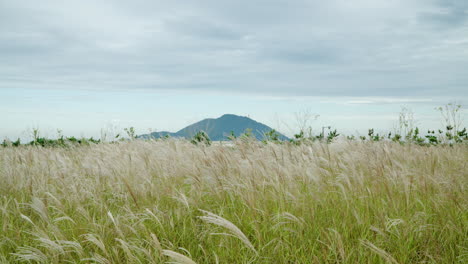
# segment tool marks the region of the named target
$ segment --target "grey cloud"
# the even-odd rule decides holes
[[[464,0],[435,0],[433,8],[420,14],[420,18],[424,23],[428,23],[440,27],[454,27],[458,26],[465,27],[468,20],[468,2]]]
[[[210,21],[202,18],[196,17],[192,17],[190,18],[181,19],[175,20],[166,20],[164,23],[165,29],[169,31],[184,35],[192,36],[197,38],[210,40],[214,39],[229,40],[236,40],[241,39],[243,35],[227,25],[223,25],[223,24],[216,21]]]
[[[467,67],[468,45],[466,34],[467,20],[460,15],[468,9],[465,1],[353,1],[352,5],[344,1],[204,1],[199,2],[175,1],[58,1],[48,0],[38,5],[33,1],[0,2],[0,88],[34,88],[53,87],[65,89],[161,89],[293,95],[347,96],[412,95],[436,96],[449,94],[466,96],[468,81],[465,71]]]

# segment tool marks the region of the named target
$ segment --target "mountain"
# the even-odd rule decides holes
[[[155,132],[148,134],[140,135],[139,138],[147,139],[152,138],[158,138],[166,136],[185,138],[192,138],[197,132],[202,131],[207,133],[211,140],[218,141],[227,140],[227,137],[233,132],[235,136],[239,136],[250,128],[252,133],[257,139],[261,140],[265,138],[263,135],[273,129],[250,118],[231,114],[226,114],[216,119],[212,118],[205,119],[188,126],[174,133],[168,132],[167,131]],[[278,132],[280,140],[288,140],[288,138]]]

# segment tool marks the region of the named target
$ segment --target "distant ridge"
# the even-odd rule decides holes
[[[247,117],[230,114],[225,114],[218,118],[207,118],[186,127],[174,133],[166,131],[155,132],[148,134],[140,135],[139,138],[147,139],[152,138],[158,138],[166,136],[185,138],[192,138],[197,132],[202,131],[207,133],[211,140],[218,141],[227,140],[232,131],[235,136],[239,136],[248,129],[251,129],[251,132],[259,141],[265,138],[264,134],[274,129]],[[288,140],[288,138],[278,132],[280,140]]]

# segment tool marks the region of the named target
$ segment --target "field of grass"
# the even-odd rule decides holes
[[[390,142],[371,142],[345,141],[328,144],[318,142],[298,145],[264,143],[238,140],[230,146],[219,144],[209,146],[192,144],[187,141],[169,139],[157,141],[128,141],[56,148],[29,146],[0,148],[0,263],[311,263],[468,263],[468,146],[464,144],[428,146]]]

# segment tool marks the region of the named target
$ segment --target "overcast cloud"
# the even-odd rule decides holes
[[[311,0],[201,1],[104,1],[0,0],[0,88],[114,89],[151,89],[229,92],[293,96],[422,96],[426,97],[447,96],[467,96],[468,86],[468,0],[340,0],[328,1]]]

